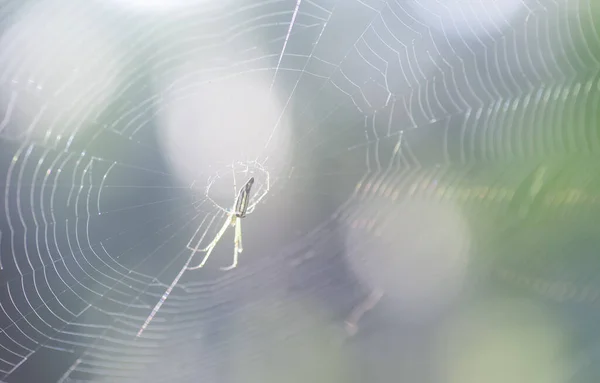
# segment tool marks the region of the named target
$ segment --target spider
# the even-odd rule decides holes
[[[239,191],[233,205],[232,210],[226,210],[219,206],[208,196],[208,199],[214,203],[218,208],[227,214],[227,218],[225,222],[214,238],[206,248],[199,249],[200,242],[205,238],[203,234],[194,247],[191,246],[192,241],[196,236],[202,227],[205,220],[200,225],[188,243],[186,247],[192,251],[185,264],[165,292],[143,324],[135,337],[139,337],[150,323],[186,270],[195,270],[203,267],[213,250],[220,240],[229,226],[235,226],[234,243],[234,251],[233,262],[230,266],[220,268],[223,270],[230,270],[236,267],[238,262],[238,255],[243,251],[242,242],[241,219],[252,212],[269,190],[269,173],[263,168],[259,164],[255,164],[259,170],[265,173],[267,185],[265,191],[250,205],[250,192],[255,181],[254,176],[250,178]],[[200,263],[196,266],[190,267],[189,265],[197,252],[206,252],[206,254]],[[233,171],[233,176],[234,190],[237,192],[236,188],[235,171]],[[210,187],[212,183],[211,181],[207,188],[207,194]]]
[[[194,270],[203,267],[215,247],[223,235],[227,230],[229,226],[235,226],[234,247],[233,263],[229,266],[220,268],[223,270],[231,270],[237,266],[238,258],[239,253],[243,252],[242,242],[241,219],[253,211],[256,204],[249,206],[249,197],[251,189],[254,183],[254,177],[251,177],[240,190],[231,211],[227,211],[227,218],[223,225],[213,240],[206,248],[199,250],[198,247],[200,240],[193,249],[188,242],[187,248],[193,251],[193,255],[197,252],[206,252],[206,254],[201,262],[197,266],[191,267],[187,267],[188,270]],[[235,189],[235,180],[234,187]]]

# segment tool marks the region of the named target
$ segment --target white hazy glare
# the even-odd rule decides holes
[[[503,0],[499,1],[487,0],[447,0],[443,1],[433,0],[414,0],[412,7],[421,21],[425,22],[427,26],[435,29],[450,37],[454,36],[468,38],[480,36],[484,38],[490,33],[496,33],[508,26],[518,15],[524,12],[529,12],[524,0]]]
[[[113,41],[106,29],[93,18],[93,14],[78,2],[57,0],[38,3],[23,8],[16,16],[16,20],[0,39],[0,59],[5,63],[0,80],[0,108],[6,112],[4,121],[0,126],[0,132],[18,139],[28,138],[57,140],[81,129],[81,121],[94,121],[98,114],[104,110],[115,91],[121,66],[119,52],[115,50]]]
[[[108,0],[109,2],[114,4],[119,7],[132,12],[162,12],[181,9],[186,7],[190,7],[216,1],[214,0]]]
[[[175,172],[185,186],[195,181],[205,186],[208,179],[218,173],[222,174],[233,163],[250,165],[250,171],[254,170],[251,164],[257,157],[260,163],[268,156],[268,165],[264,169],[272,175],[277,174],[285,164],[289,145],[290,123],[284,118],[277,123],[283,109],[282,103],[275,97],[275,91],[270,91],[270,78],[259,76],[253,73],[212,81],[195,80],[189,72],[181,70],[163,81],[159,91],[162,95],[159,116],[159,140]],[[230,198],[232,185],[227,185],[224,191]],[[243,171],[243,166],[236,165],[236,172]],[[195,65],[186,65],[185,68],[193,68]],[[244,180],[239,180],[238,189]]]
[[[388,302],[408,321],[417,320],[434,315],[454,301],[462,289],[469,258],[470,242],[470,233],[466,222],[457,208],[447,203],[411,199],[392,211],[383,214],[390,205],[387,201],[380,205],[375,202],[367,202],[356,210],[355,218],[348,229],[346,249],[361,249],[349,254],[350,263],[358,276],[368,286],[382,290]]]

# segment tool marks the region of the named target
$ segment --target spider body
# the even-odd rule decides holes
[[[240,191],[236,200],[235,210],[235,214],[237,218],[244,218],[247,212],[250,192],[254,182],[254,177],[251,177]]]

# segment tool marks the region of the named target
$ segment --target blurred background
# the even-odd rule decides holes
[[[600,376],[600,335],[596,326],[600,310],[599,247],[600,161],[600,7],[592,0],[10,0],[0,3],[0,337],[0,380],[4,382],[425,382],[438,383],[523,382],[556,383],[597,381]],[[255,179],[242,227],[243,249],[236,268],[224,272],[234,255],[234,228],[224,233],[203,268],[192,270],[234,209],[237,193],[251,176]],[[157,302],[163,304],[137,337]]]

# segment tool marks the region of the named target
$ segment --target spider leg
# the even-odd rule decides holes
[[[235,215],[229,215],[224,224],[211,243],[204,249],[198,250],[197,247],[195,249],[191,249],[195,252],[199,252],[198,251],[202,252],[206,251],[207,252],[203,259],[199,265],[187,268],[188,270],[192,270],[197,269],[203,267],[213,250],[227,229],[233,221]]]
[[[227,267],[222,267],[221,269],[226,271],[235,268],[237,265],[239,252],[240,253],[243,251],[242,244],[241,219],[235,219],[235,227],[234,248],[233,263]]]
[[[242,240],[242,236],[241,219],[237,219],[236,222],[235,235],[234,242],[234,246],[236,250],[236,253],[241,253],[243,250]]]
[[[237,188],[235,170],[235,165],[232,161],[232,166],[231,164],[232,170],[233,185],[234,193],[233,195],[234,201],[236,197],[238,192]]]
[[[374,308],[374,307],[384,295],[383,291],[378,289],[374,289],[371,293],[365,300],[353,309],[349,317],[345,322],[345,328],[349,336],[355,335],[358,330],[358,323],[364,314]]]

